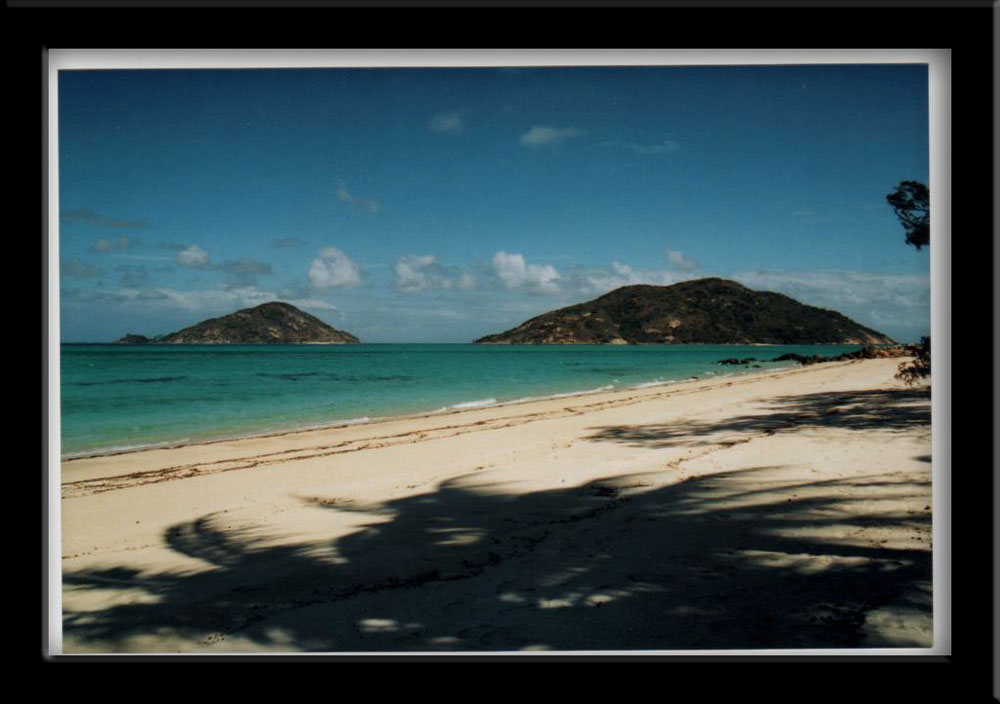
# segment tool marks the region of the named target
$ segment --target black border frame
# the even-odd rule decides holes
[[[981,364],[984,316],[994,332],[994,113],[997,10],[993,2],[882,2],[874,6],[857,2],[708,2],[699,7],[679,2],[625,2],[613,8],[594,3],[551,2],[525,9],[521,2],[460,3],[372,2],[367,10],[349,2],[246,2],[128,1],[14,0],[5,6],[9,135],[18,135],[9,204],[17,204],[29,231],[42,233],[33,257],[40,255],[42,268],[42,468],[45,475],[47,367],[45,77],[47,48],[366,48],[384,46],[399,48],[867,48],[946,48],[952,51],[952,230],[975,249],[953,247],[953,328],[965,356],[975,339],[972,362],[953,366],[952,439],[953,507],[952,656],[637,656],[619,655],[520,657],[478,655],[240,656],[184,656],[184,660],[223,662],[331,661],[349,664],[414,662],[642,662],[697,665],[684,673],[692,679],[705,677],[701,664],[758,665],[729,683],[714,678],[705,695],[758,693],[789,700],[826,698],[931,700],[963,692],[970,701],[985,695],[998,700],[996,629],[996,463],[984,468],[982,444],[994,433],[993,403],[984,408],[986,377],[993,394],[996,369]],[[42,643],[42,664],[72,662],[177,662],[171,656],[46,656]],[[787,665],[780,678],[814,684],[801,692],[774,690],[775,665]],[[679,694],[688,679],[673,667],[664,673]],[[46,497],[42,486],[43,556]],[[30,237],[12,237],[27,246]]]

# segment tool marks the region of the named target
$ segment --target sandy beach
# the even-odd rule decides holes
[[[626,651],[932,647],[931,407],[928,386],[908,387],[893,376],[900,359],[875,359],[519,403],[348,426],[70,460],[61,462],[62,652],[100,653]]]

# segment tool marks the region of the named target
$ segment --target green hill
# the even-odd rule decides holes
[[[636,285],[619,288],[593,300],[542,314],[510,330],[477,339],[476,343],[503,344],[634,344],[644,343],[687,344],[887,344],[893,341],[887,336],[857,323],[837,312],[803,304],[780,293],[752,290],[736,282],[717,278],[706,278],[668,286]]]
[[[360,341],[352,334],[338,330],[309,314],[289,304],[280,302],[269,302],[252,308],[244,309],[222,317],[209,319],[175,332],[150,339],[139,335],[129,334],[117,341],[124,344],[150,343],[159,344],[301,344],[305,343],[340,344],[356,344]]]

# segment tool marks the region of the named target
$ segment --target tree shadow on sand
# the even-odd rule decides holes
[[[903,431],[919,427],[929,427],[931,420],[928,388],[819,393],[778,397],[763,413],[733,417],[723,422],[684,420],[661,424],[610,426],[598,428],[590,439],[622,442],[630,445],[660,448],[682,445],[709,444],[716,442],[715,436],[726,433],[767,434],[793,429],[828,428],[855,430]]]
[[[931,557],[925,546],[930,527],[929,511],[888,512],[888,501],[928,495],[929,470],[810,482],[791,480],[787,467],[756,467],[663,485],[662,475],[632,475],[564,489],[518,493],[465,476],[446,482],[430,493],[398,499],[376,507],[344,507],[329,497],[303,497],[303,510],[321,511],[321,518],[366,517],[367,524],[336,540],[275,545],[260,531],[229,529],[221,513],[172,526],[163,537],[171,549],[212,565],[202,571],[149,573],[123,567],[64,573],[64,590],[119,590],[132,596],[104,609],[64,611],[64,638],[73,647],[111,651],[136,648],[137,639],[158,635],[190,638],[193,651],[205,646],[328,652],[390,651],[627,650],[906,647],[930,645],[928,633],[878,631],[872,623],[929,622]],[[878,541],[863,532],[877,527]]]

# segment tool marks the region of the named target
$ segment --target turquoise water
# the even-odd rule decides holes
[[[330,425],[608,388],[621,389],[647,384],[746,373],[796,366],[793,362],[761,362],[761,369],[716,364],[718,360],[735,357],[767,360],[787,352],[829,356],[859,348],[855,345],[755,346],[678,345],[566,346],[435,344],[291,345],[158,345],[142,346],[61,344],[61,453],[63,457],[164,444],[171,444],[314,426]]]

